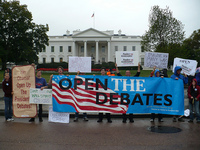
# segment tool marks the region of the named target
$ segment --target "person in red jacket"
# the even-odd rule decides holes
[[[195,106],[195,110],[197,119],[197,123],[200,123],[200,117],[199,110],[199,106],[200,92],[200,88],[197,84],[197,80],[194,78],[192,81],[192,82],[188,88],[188,96],[189,100],[190,116],[190,120],[187,122],[193,122],[194,118],[193,109]]]
[[[9,73],[5,73],[5,78],[3,82],[2,83],[2,88],[4,92],[4,96],[5,108],[5,117],[6,121],[14,121],[14,119],[12,117],[12,80],[10,78]]]

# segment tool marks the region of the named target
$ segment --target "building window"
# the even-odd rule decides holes
[[[118,51],[118,46],[115,46],[115,51]]]
[[[124,46],[123,49],[123,51],[127,51],[127,46]]]
[[[101,51],[102,49],[102,53],[105,53],[105,46],[102,46]]]
[[[132,46],[132,51],[135,51],[135,46]]]
[[[54,63],[54,58],[51,58],[51,63]]]
[[[71,52],[71,46],[68,46],[68,52]]]
[[[46,58],[43,58],[43,63],[46,63]]]
[[[83,54],[84,50],[84,46],[81,46],[81,51]]]
[[[105,58],[103,56],[102,58],[102,62],[105,62]]]
[[[63,52],[63,46],[60,46],[60,52]]]
[[[144,65],[144,58],[141,58],[141,65]]]
[[[51,52],[54,52],[54,46],[51,46]]]
[[[46,52],[46,47],[42,49],[42,52]]]
[[[91,52],[94,53],[95,51],[95,47],[93,45],[91,48]]]
[[[63,58],[61,56],[60,61],[61,62],[63,62]]]
[[[141,46],[141,52],[144,52],[144,46]]]

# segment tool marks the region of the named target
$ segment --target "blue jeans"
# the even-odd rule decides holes
[[[12,118],[12,112],[13,114],[12,107],[12,97],[4,97],[5,107],[5,118],[6,120],[10,118]]]
[[[189,103],[190,115],[190,119],[193,120],[194,118],[194,114],[193,113],[194,109],[192,108],[195,108],[195,113],[198,121],[199,119],[200,121],[199,107],[199,101],[194,100],[194,104],[193,105],[190,101]]]

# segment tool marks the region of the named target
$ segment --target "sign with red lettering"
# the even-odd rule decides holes
[[[35,88],[35,70],[33,66],[29,65],[25,66],[17,66],[12,69],[12,76],[13,94],[13,113],[15,117],[20,117],[24,118],[29,117],[35,117],[37,114],[37,105],[35,104],[30,104],[29,102],[30,88]]]

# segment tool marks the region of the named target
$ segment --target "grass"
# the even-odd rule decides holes
[[[42,72],[42,77],[46,79],[47,83],[48,82],[51,74],[58,75],[58,73],[56,72]],[[152,70],[141,70],[140,77],[149,77],[150,74]],[[1,70],[0,73],[0,82],[2,82],[3,78],[4,71]],[[100,75],[100,72],[93,72],[95,73],[91,72],[93,73],[88,73],[85,75],[94,75],[92,74]],[[136,74],[137,70],[131,70],[131,76],[134,76]],[[120,72],[124,77],[125,75],[125,70],[120,70]],[[168,71],[168,75],[169,77],[173,74],[172,71]],[[76,73],[69,73],[70,76],[71,75],[76,75]],[[66,72],[64,72],[65,75],[69,74]]]

